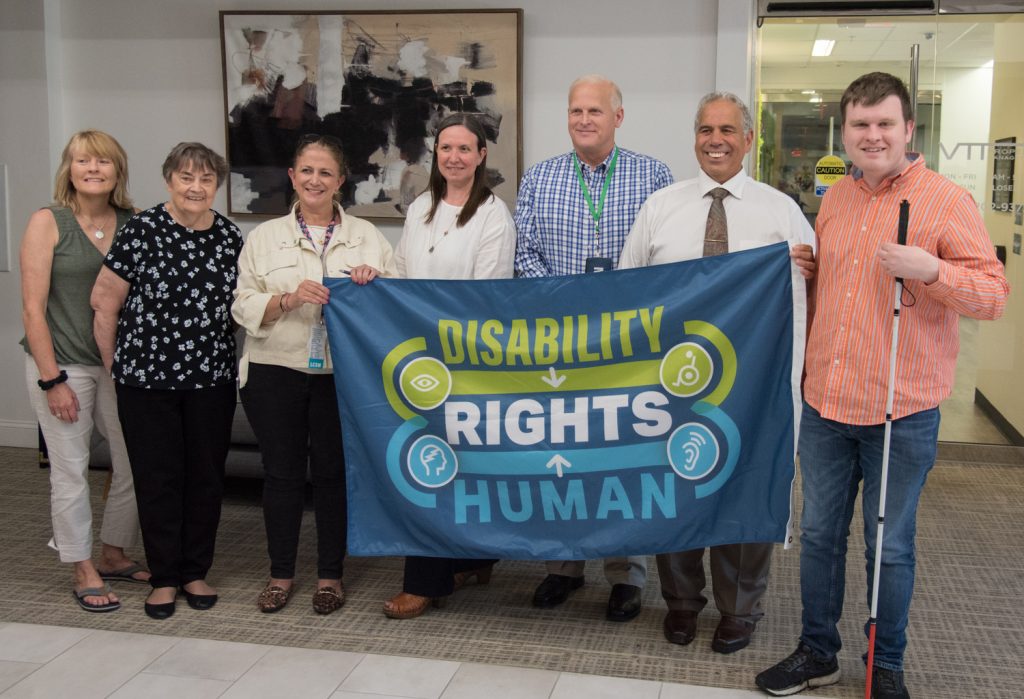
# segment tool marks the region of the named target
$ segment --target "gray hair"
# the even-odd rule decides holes
[[[614,112],[622,107],[623,100],[621,90],[615,82],[604,76],[599,74],[588,74],[579,77],[572,82],[569,89],[569,96],[579,86],[585,84],[597,84],[606,85],[611,88],[611,105]]]
[[[740,110],[742,117],[742,125],[744,133],[753,132],[753,118],[746,104],[734,93],[722,91],[716,91],[707,94],[701,98],[697,108],[694,123],[694,129],[695,133],[699,130],[701,117],[705,108],[709,103],[722,100],[730,102],[736,105]]]
[[[162,171],[165,181],[169,183],[173,174],[190,166],[202,170],[210,171],[216,175],[218,188],[222,185],[228,174],[229,166],[224,158],[206,146],[197,142],[180,142],[172,149],[163,163]]]

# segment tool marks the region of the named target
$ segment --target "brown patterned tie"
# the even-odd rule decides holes
[[[724,254],[728,252],[727,220],[723,203],[723,198],[729,194],[727,189],[718,186],[707,194],[713,198],[709,211],[706,225],[703,249],[703,257],[709,257]]]

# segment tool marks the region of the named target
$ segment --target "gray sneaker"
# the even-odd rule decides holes
[[[807,645],[801,644],[795,652],[774,666],[760,673],[755,679],[757,686],[762,690],[774,696],[785,696],[797,693],[805,689],[833,684],[839,680],[840,674],[837,658],[824,659],[815,655]]]
[[[910,699],[910,695],[904,684],[902,671],[895,671],[875,666],[872,675],[872,699]]]

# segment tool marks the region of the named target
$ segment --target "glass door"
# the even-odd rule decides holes
[[[813,225],[829,175],[830,154],[846,161],[841,145],[839,103],[843,90],[857,76],[881,69],[911,82],[911,47],[918,46],[917,113],[914,150],[922,153],[928,166],[969,190],[982,212],[993,243],[1008,252],[1007,273],[1012,289],[1020,268],[1021,196],[1014,196],[1012,159],[1024,137],[1024,121],[1018,117],[1024,107],[1024,14],[989,15],[840,17],[766,19],[760,29],[758,57],[758,140],[754,155],[757,178],[791,195]],[[953,395],[942,404],[941,440],[997,444],[1024,444],[1024,379],[1017,380],[1013,367],[1024,363],[1024,347],[1015,337],[1017,304],[1009,304],[1005,319],[993,323],[962,319],[957,380]]]

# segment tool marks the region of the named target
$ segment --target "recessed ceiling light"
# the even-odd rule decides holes
[[[826,57],[831,55],[835,44],[835,40],[823,39],[819,39],[814,42],[811,55],[815,57]]]

